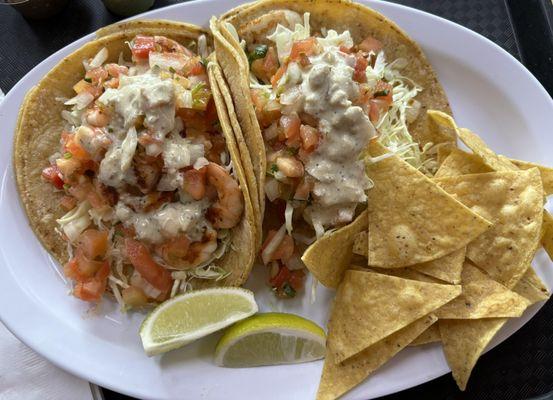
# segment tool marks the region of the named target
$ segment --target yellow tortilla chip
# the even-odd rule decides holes
[[[438,259],[424,263],[412,265],[409,268],[448,283],[457,284],[461,282],[461,273],[466,251],[466,247],[465,247]],[[353,253],[367,257],[368,245],[368,236],[366,230],[357,234],[354,240]],[[382,270],[381,273],[387,273]]]
[[[357,233],[354,238],[353,250],[352,250],[354,254],[360,255],[366,257],[367,257],[368,251],[368,233],[367,231],[364,231]]]
[[[409,267],[390,269],[378,268],[370,267],[368,270],[377,273],[407,279],[423,282],[431,283],[446,284],[442,281],[412,269]],[[363,269],[366,271],[368,269]]]
[[[461,282],[461,274],[466,252],[466,247],[464,247],[438,259],[430,261],[425,263],[412,265],[411,268],[422,273],[448,283],[457,284]]]
[[[437,152],[437,159],[438,167],[439,165],[440,167],[444,160],[448,157],[452,150],[452,149],[456,148],[456,145],[447,143],[442,145],[438,147]]]
[[[545,250],[548,254],[551,260],[553,261],[553,217],[548,212],[544,212],[543,217],[543,222],[541,242]]]
[[[435,180],[440,186],[474,211],[494,223],[492,228],[478,237],[467,246],[467,257],[475,264],[486,271],[491,277],[511,289],[525,272],[532,259],[539,244],[543,209],[543,192],[538,169],[524,171],[508,171],[440,178]]]
[[[483,162],[481,158],[475,155],[468,153],[458,149],[453,149],[440,166],[434,177],[437,178],[447,176],[452,176],[468,174],[482,173],[494,171]]]
[[[353,252],[354,239],[358,233],[367,229],[367,212],[364,211],[350,224],[325,235],[308,247],[301,258],[304,263],[311,273],[325,286],[334,288],[339,285],[343,277],[344,272],[350,264]]]
[[[461,390],[465,390],[469,377],[476,362],[487,346],[502,326],[507,322],[507,318],[490,318],[488,319],[464,320],[439,320],[438,324],[443,345],[443,350],[454,379]]]
[[[446,285],[416,281],[370,272],[348,270],[337,292],[328,326],[328,334],[327,343],[328,351],[337,362],[342,362],[436,309],[461,294],[461,287],[456,285]]]
[[[409,344],[409,346],[418,346],[431,343],[440,342],[441,338],[438,324],[433,324]]]
[[[397,268],[430,261],[444,256],[462,248],[490,227],[491,223],[466,207],[439,187],[427,177],[394,154],[367,167],[367,174],[374,183],[374,187],[368,191],[368,217],[369,221],[368,250],[368,265],[387,268]],[[370,153],[374,157],[386,154],[387,150],[375,141],[370,141]]]
[[[474,319],[508,317],[520,317],[525,310],[530,305],[530,301],[491,279],[491,278],[474,266],[469,263],[465,263],[463,267],[462,278],[462,294],[453,300],[443,306],[435,312],[439,319]]]
[[[368,376],[379,368],[410,343],[429,327],[436,322],[437,318],[431,314],[415,321],[398,331],[374,344],[351,358],[341,363],[337,362],[329,352],[327,352],[316,399],[319,400],[332,400],[338,398],[359,384]]]
[[[534,304],[541,301],[546,300],[550,297],[550,293],[545,285],[541,280],[532,267],[530,266],[525,273],[521,279],[517,283],[512,290],[530,301],[530,304]]]
[[[544,189],[544,192],[546,196],[553,194],[553,168],[530,162],[513,159],[509,159],[510,162],[520,169],[523,170],[534,168],[534,167],[539,169]],[[506,158],[500,155],[499,158]]]

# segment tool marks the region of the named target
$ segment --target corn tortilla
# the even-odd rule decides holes
[[[408,345],[410,346],[418,346],[441,341],[441,338],[438,324],[434,323],[427,329],[423,332]]]

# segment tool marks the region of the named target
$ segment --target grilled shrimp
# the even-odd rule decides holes
[[[207,166],[207,183],[216,189],[218,198],[216,202],[208,209],[206,216],[216,229],[228,229],[233,227],[239,223],[244,207],[243,195],[237,182],[224,168],[217,164],[210,162]]]
[[[172,267],[181,270],[186,270],[194,268],[209,260],[217,248],[217,231],[208,227],[201,240],[190,243],[189,239],[185,236],[178,237],[158,247],[156,251],[165,261],[171,263]]]
[[[302,17],[296,12],[284,9],[282,10],[274,10],[260,16],[244,25],[239,26],[237,30],[240,37],[248,43],[260,43],[260,38],[264,38],[273,33],[278,24],[280,24],[292,30],[296,24],[302,24]]]
[[[154,40],[155,44],[159,45],[163,52],[177,53],[181,53],[185,54],[190,57],[194,56],[194,54],[186,48],[177,42],[164,36],[154,36]]]
[[[159,180],[161,177],[163,162],[161,158],[147,155],[145,152],[138,150],[133,160],[133,165],[137,178],[137,183],[142,193],[149,193],[155,189]]]

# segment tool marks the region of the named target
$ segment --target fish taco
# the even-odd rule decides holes
[[[271,269],[270,283],[278,295],[291,296],[301,287],[304,274],[301,256],[308,245],[328,231],[350,223],[365,207],[371,182],[365,172],[366,162],[376,162],[366,152],[369,141],[376,140],[426,175],[432,176],[437,168],[437,148],[445,144],[454,145],[456,138],[449,132],[438,129],[426,115],[426,109],[436,109],[451,113],[448,100],[432,68],[419,46],[391,21],[367,7],[347,1],[298,1],[272,0],[243,5],[210,22],[217,56],[233,95],[236,111],[250,155],[259,191],[260,209],[265,209],[264,220],[265,238],[260,257]]]
[[[112,293],[124,308],[156,303],[189,289],[217,285],[241,285],[248,277],[255,255],[256,230],[253,223],[254,215],[245,176],[226,108],[219,97],[222,83],[213,79],[212,43],[207,31],[191,25],[161,20],[142,20],[122,23],[101,29],[96,38],[61,61],[27,95],[21,109],[15,140],[14,160],[18,189],[32,228],[44,246],[63,266],[63,273],[72,283],[72,294],[85,301],[98,302],[105,292]]]

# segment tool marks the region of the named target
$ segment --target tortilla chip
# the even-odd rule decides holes
[[[530,301],[530,304],[534,304],[541,301],[546,300],[550,297],[550,293],[545,285],[541,280],[532,267],[530,266],[522,277],[512,290]]]
[[[512,159],[508,160],[519,169],[524,170],[534,168],[534,167],[539,169],[544,189],[544,192],[546,196],[553,194],[553,168],[545,166],[530,162]],[[500,155],[499,158],[506,158]]]
[[[553,261],[553,217],[548,212],[544,212],[543,217],[543,222],[541,242],[545,250],[548,254],[551,260]]]
[[[466,252],[466,247],[464,247],[438,259],[430,261],[425,263],[412,265],[411,268],[422,273],[448,283],[457,284],[461,282],[461,274]]]
[[[443,145],[438,147],[437,152],[437,161],[439,167],[447,157],[451,153],[452,149],[456,148],[456,145],[452,144],[445,144]]]
[[[477,268],[469,263],[465,263],[463,267],[462,278],[462,294],[439,309],[434,313],[441,319],[474,319],[508,317],[520,317],[531,303],[525,297],[521,296],[495,281]]]
[[[488,319],[464,320],[439,320],[438,324],[443,345],[443,350],[454,379],[461,390],[465,390],[469,377],[476,362],[487,346],[502,326],[507,322],[507,318],[490,318]]]
[[[481,158],[473,154],[468,153],[458,149],[453,149],[440,166],[434,177],[437,178],[447,176],[452,176],[468,174],[483,173],[490,172],[493,170],[484,163]]]
[[[327,343],[328,351],[337,362],[342,362],[436,309],[461,294],[461,287],[454,285],[446,285],[409,280],[371,272],[365,272],[348,270],[337,292],[328,326],[328,334]]]
[[[367,231],[364,231],[357,233],[354,238],[354,242],[352,251],[355,254],[367,257],[368,251],[368,233]]]
[[[364,271],[371,271],[377,273],[401,278],[430,283],[445,284],[443,281],[437,279],[412,269],[409,267],[389,269],[371,267],[367,269],[365,267]]]
[[[350,224],[330,233],[326,234],[308,247],[301,258],[304,263],[311,273],[325,286],[335,288],[339,285],[343,277],[345,271],[350,264],[355,236],[360,232],[367,229],[367,212],[364,211]]]
[[[431,343],[440,342],[441,338],[438,324],[433,324],[410,343],[409,346],[418,346]]]
[[[368,264],[375,267],[397,268],[430,261],[442,257],[462,248],[490,227],[491,223],[466,207],[439,187],[435,183],[397,156],[392,155],[366,167],[367,173],[375,185],[368,193],[369,234],[368,239]],[[375,141],[371,141],[369,150],[372,156],[379,156],[386,153],[386,149]]]
[[[467,257],[475,264],[486,271],[492,278],[510,288],[522,277],[530,263],[539,244],[543,209],[543,192],[538,169],[524,171],[508,171],[440,178],[435,180],[443,189],[452,194],[471,209],[494,223],[492,228],[478,237],[467,246]]]
[[[381,340],[349,359],[341,363],[337,362],[329,352],[327,352],[316,399],[319,400],[332,400],[341,396],[359,384],[368,376],[379,368],[410,343],[429,327],[436,322],[437,318],[431,314],[415,321],[391,335]]]

